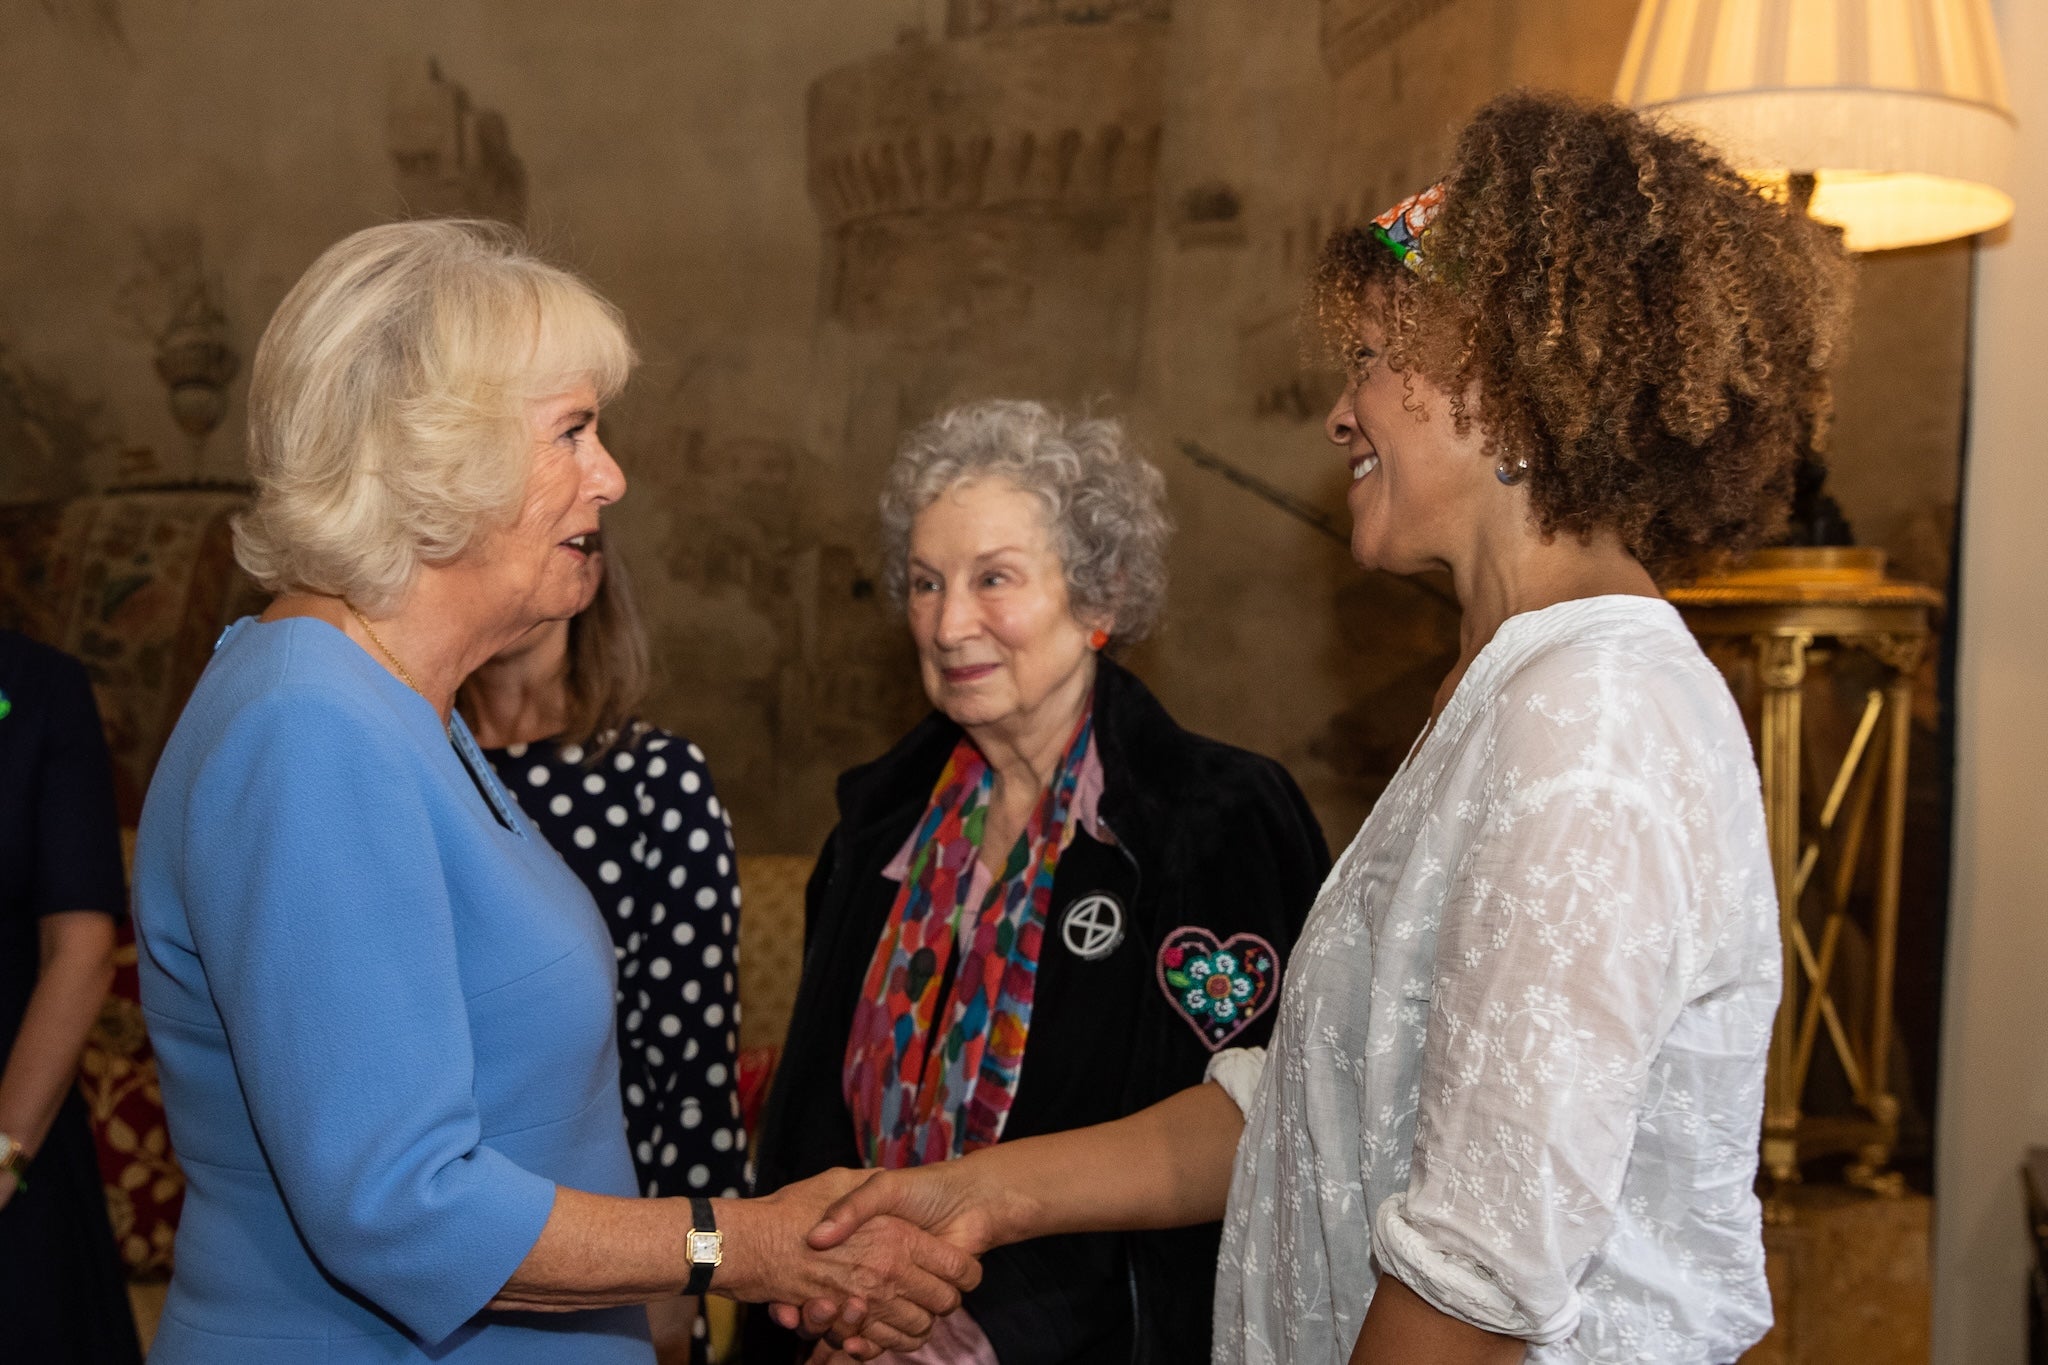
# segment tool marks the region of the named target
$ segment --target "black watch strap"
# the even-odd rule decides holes
[[[709,1289],[717,1263],[693,1260],[689,1278],[683,1291],[685,1295],[702,1297]],[[692,1196],[690,1200],[693,1233],[711,1233],[717,1230],[710,1199],[702,1196]]]

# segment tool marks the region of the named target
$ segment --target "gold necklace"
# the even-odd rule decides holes
[[[368,620],[351,602],[344,598],[343,604],[368,635],[371,640],[390,662],[397,674],[406,685],[424,698],[425,694],[403,663],[377,633]]]

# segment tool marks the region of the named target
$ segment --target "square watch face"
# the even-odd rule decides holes
[[[709,1232],[692,1230],[688,1236],[688,1256],[691,1263],[717,1265],[722,1263],[722,1236],[716,1231]]]

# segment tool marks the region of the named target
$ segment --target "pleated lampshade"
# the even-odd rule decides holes
[[[1849,249],[1865,251],[1940,241],[1988,230],[2009,220],[2014,205],[2008,190],[2015,130],[1988,0],[1643,0],[1617,84],[1618,101],[1691,126],[1751,176],[1764,180],[1814,175],[1809,213],[1843,228]]]

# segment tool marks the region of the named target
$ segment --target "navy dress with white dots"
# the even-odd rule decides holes
[[[610,930],[619,960],[617,1014],[626,1129],[641,1189],[648,1197],[685,1195],[738,1196],[744,1183],[745,1143],[735,1077],[738,1047],[737,920],[741,903],[729,817],[715,794],[704,755],[697,745],[655,727],[637,726],[630,737],[592,761],[582,746],[544,741],[485,751],[490,762],[541,832],[590,890]]]

